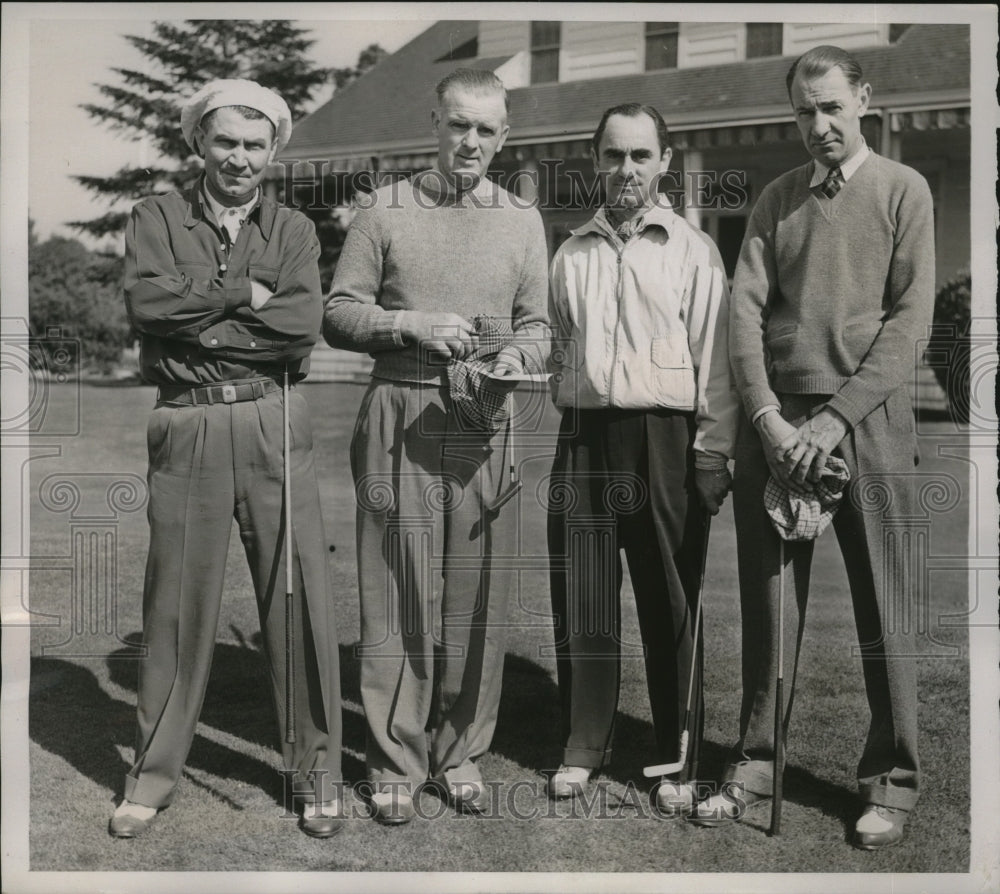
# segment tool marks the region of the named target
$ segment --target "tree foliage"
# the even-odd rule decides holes
[[[331,69],[336,89],[342,89],[364,74],[390,54],[377,43],[371,43],[360,52],[357,66]]]
[[[110,203],[134,201],[148,195],[184,186],[200,171],[200,162],[185,143],[179,127],[180,108],[184,100],[210,80],[218,78],[249,78],[278,91],[288,104],[294,119],[300,117],[315,91],[330,80],[331,70],[315,66],[305,55],[315,41],[307,37],[308,32],[285,20],[189,20],[181,22],[154,21],[151,36],[126,35],[126,39],[150,61],[144,70],[113,66],[120,83],[97,85],[103,101],[82,106],[96,120],[128,140],[147,142],[150,165],[123,168],[110,177],[77,176],[78,182]],[[113,209],[97,218],[69,224],[98,238],[123,231],[128,213]]]
[[[58,338],[74,340],[79,344],[81,368],[107,373],[118,363],[123,349],[131,343],[132,336],[121,295],[122,261],[121,257],[92,252],[77,240],[54,236],[43,242],[38,240],[29,224],[29,314],[31,331],[42,344],[58,330]],[[36,355],[44,363],[45,354],[43,349]]]
[[[972,342],[970,331],[972,312],[970,271],[964,270],[940,288],[936,295],[932,331],[925,352],[925,360],[933,370],[939,384],[947,396],[951,415],[959,423],[969,423],[972,410],[972,372],[971,368]]]

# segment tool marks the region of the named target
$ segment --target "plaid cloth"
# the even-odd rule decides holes
[[[451,360],[448,367],[450,396],[462,426],[468,430],[497,432],[507,419],[509,406],[506,394],[493,392],[485,384],[498,352],[513,340],[513,331],[508,319],[481,315],[473,318],[472,322],[479,338],[479,347],[464,360]]]
[[[785,541],[802,541],[815,539],[825,530],[839,506],[845,488],[850,478],[848,468],[841,458],[830,456],[820,480],[811,494],[802,496],[789,492],[772,477],[768,480],[764,494],[765,508],[775,529]]]

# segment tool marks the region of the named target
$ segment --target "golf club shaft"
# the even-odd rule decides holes
[[[509,457],[509,482],[512,486],[516,479],[516,468],[514,438],[514,415],[515,405],[513,391],[508,394],[508,435]]]
[[[711,515],[706,513],[704,524],[701,564],[696,604],[691,657],[685,715],[684,728],[688,735],[689,740],[698,736],[691,728],[692,707],[700,650],[699,646],[703,611],[703,600],[711,522]],[[686,758],[681,773],[681,783],[687,783],[689,776],[690,765]],[[696,746],[691,749],[692,758],[697,751]]]
[[[699,650],[699,642],[702,614],[703,594],[707,563],[708,548],[710,532],[711,516],[706,513],[704,524],[704,536],[702,548],[701,564],[693,631],[692,653],[688,684],[684,722],[681,737],[680,754],[677,763],[657,765],[644,768],[644,776],[650,777],[681,771],[680,781],[682,785],[689,780],[689,767],[687,759],[689,741],[692,736],[691,722],[694,687]],[[693,755],[697,753],[697,744],[691,749]]]
[[[784,539],[779,536],[778,622],[777,666],[775,694],[774,738],[773,795],[770,835],[775,836],[780,834],[783,788],[784,750],[783,709],[783,647],[785,580]]]
[[[283,442],[285,535],[286,619],[285,637],[286,645],[286,732],[285,739],[287,743],[294,744],[296,740],[295,732],[294,635],[294,603],[293,599],[292,540],[290,432],[289,403],[290,391],[287,365],[284,372],[283,389]]]

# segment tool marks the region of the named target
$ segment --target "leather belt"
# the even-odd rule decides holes
[[[260,379],[248,381],[184,388],[162,385],[158,387],[157,401],[190,406],[222,404],[256,400],[269,393],[281,390],[281,386],[271,379]]]

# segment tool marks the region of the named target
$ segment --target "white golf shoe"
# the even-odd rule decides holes
[[[656,809],[661,815],[672,816],[688,813],[694,805],[696,798],[695,787],[689,783],[680,783],[664,776],[656,788]]]
[[[593,771],[591,768],[563,765],[551,778],[549,784],[549,796],[554,799],[562,799],[573,798],[583,793],[583,789],[587,784]]]
[[[852,842],[855,847],[866,850],[876,850],[899,843],[904,835],[905,824],[909,815],[906,810],[868,803],[856,824]]]

